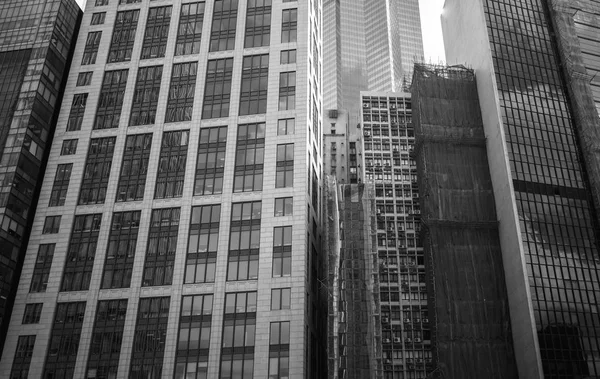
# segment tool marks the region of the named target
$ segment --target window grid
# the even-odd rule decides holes
[[[95,64],[100,43],[102,34],[102,31],[92,32],[88,33],[81,63],[83,65]]]
[[[227,126],[206,128],[201,129],[198,150],[197,164],[195,178],[194,195],[209,195],[222,193],[227,135]]]
[[[286,197],[284,198],[276,198],[275,201],[275,207],[274,216],[276,217],[285,216],[289,216],[293,215],[293,198],[291,197]]]
[[[73,98],[69,116],[67,123],[66,131],[77,131],[81,129],[83,119],[87,103],[88,93],[81,93],[79,94],[75,94]]]
[[[271,310],[283,310],[290,309],[291,303],[291,288],[281,288],[277,289],[271,289]]]
[[[106,256],[101,287],[102,289],[111,288],[128,288],[130,285],[138,235],[141,211],[127,211],[125,212],[115,212],[113,215]]]
[[[234,373],[236,378],[243,379],[249,379],[253,377],[254,361],[255,328],[256,326],[256,292],[240,292],[238,293],[227,293],[225,300],[225,312],[223,326],[223,333],[221,355],[221,359],[220,378],[232,378]]]
[[[296,72],[280,72],[279,95],[279,110],[291,110],[295,109],[295,103],[296,81]]]
[[[198,62],[188,62],[186,63],[174,64],[171,79],[168,98],[165,122],[169,122],[190,121],[192,117],[193,106],[197,76],[197,72]]]
[[[132,106],[129,123],[130,126],[145,125],[155,124],[156,113],[163,70],[163,66],[151,66],[149,67],[140,67],[138,71]]]
[[[107,63],[130,61],[131,59],[135,36],[139,18],[140,9],[135,9],[133,10],[119,11],[116,18],[109,50],[108,55]]]
[[[202,114],[202,119],[218,118],[223,117],[228,117],[229,113],[231,92],[231,85],[233,66],[233,58],[225,58],[223,59],[209,60],[208,63],[205,84],[205,89]]]
[[[150,286],[169,285],[172,283],[173,271],[178,237],[180,214],[180,208],[165,208],[163,209],[155,209],[152,211],[148,242],[144,267],[142,286]]]
[[[100,204],[104,203],[112,162],[116,137],[106,137],[91,140],[86,161],[84,174],[82,180],[78,203],[79,205],[90,204]]]
[[[12,366],[10,375],[10,379],[27,379],[32,356],[36,338],[36,335],[29,335],[27,336],[19,336],[17,343],[15,354]]]
[[[149,9],[142,49],[141,59],[161,58],[165,56],[167,42],[172,10],[172,6],[154,7]]]
[[[60,155],[71,155],[76,154],[78,142],[78,139],[67,139],[69,140],[64,140],[62,146]]]
[[[290,321],[284,321],[282,322],[271,322],[270,327],[269,358],[269,379],[284,379],[289,378],[289,356],[290,334]]]
[[[175,50],[175,56],[183,55],[198,54],[200,50],[200,46],[202,33],[203,23],[205,8],[205,2],[196,2],[192,3],[182,4]]]
[[[151,148],[152,138],[153,133],[146,133],[148,134],[129,135],[126,139],[125,147],[117,191],[117,202],[142,200],[144,195],[147,171]]]
[[[297,38],[297,9],[284,9],[282,15],[281,39],[281,43],[287,43],[296,42]]]
[[[236,152],[236,159],[234,173],[234,192],[258,191],[262,191],[264,160],[265,132],[265,123],[249,124],[239,125],[238,130]]]
[[[67,164],[60,164],[58,165],[52,189],[50,197],[49,206],[60,206],[64,205],[68,189],[73,163]]]
[[[276,169],[276,181],[275,188],[293,187],[294,161],[294,144],[277,144]]]
[[[266,114],[268,85],[268,80],[269,54],[247,56],[243,58],[242,74],[239,115],[261,114]]]
[[[210,294],[206,295],[182,296],[182,308],[179,323],[179,332],[176,356],[175,378],[203,379],[207,378],[210,332],[212,317],[213,295]]]
[[[189,138],[189,130],[164,132],[163,137],[156,183],[155,195],[154,199],[165,198],[173,198],[182,196]]]
[[[238,4],[238,0],[215,0],[214,4],[212,26],[210,45],[209,52],[229,50],[234,49],[236,29]]]
[[[221,206],[218,204],[193,207],[189,236],[186,268],[185,283],[199,283],[214,282],[215,278],[215,273],[217,252]]]
[[[270,42],[271,14],[271,0],[255,0],[248,2],[246,17],[245,39],[244,46],[246,48],[268,46]]]
[[[22,324],[38,324],[40,320],[41,314],[43,307],[43,303],[32,303],[30,304],[26,304]]]
[[[153,298],[141,298],[139,305],[133,344],[133,350],[131,363],[130,378],[135,379],[158,378],[162,377],[163,362],[167,330],[170,297],[155,297]]]
[[[291,265],[292,243],[292,226],[284,226],[282,227],[275,227],[273,230],[273,258],[272,277],[285,277],[291,275]]]
[[[61,291],[75,291],[88,290],[93,267],[101,221],[102,214],[75,215],[73,227],[67,253],[61,287]]]
[[[119,124],[124,97],[125,90],[127,82],[128,69],[107,71],[104,76],[98,103],[93,129],[104,129],[117,128]]]
[[[256,201],[254,202],[236,203],[232,204],[232,208],[229,249],[227,281],[246,280],[253,280],[258,278],[258,265],[260,242],[261,210],[262,201]]]
[[[80,302],[58,303],[55,315],[44,367],[43,378],[69,379],[74,377],[74,370],[77,359],[80,336],[82,328],[86,305],[86,301]]]

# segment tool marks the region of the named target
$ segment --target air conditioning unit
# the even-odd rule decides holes
[[[371,136],[371,132],[369,130],[365,130],[364,132],[364,136],[366,137],[370,137]]]
[[[423,318],[422,321],[424,323],[429,323],[429,320],[427,318]]]
[[[415,362],[419,363],[423,363],[423,359],[420,358],[415,360],[417,361]]]
[[[407,343],[411,343],[412,341],[412,339],[410,338],[406,338],[405,341]]]
[[[418,343],[422,342],[421,338],[416,338],[413,340],[417,343]]]
[[[394,343],[400,343],[402,342],[401,338],[397,337],[396,337],[393,339]]]
[[[385,362],[386,364],[390,364],[393,362],[389,359],[386,359]]]
[[[404,323],[410,323],[411,321],[411,319],[404,319]]]
[[[391,341],[389,338],[384,338],[383,340],[383,344],[384,343],[388,344],[392,342]]]
[[[387,317],[383,317],[382,319],[382,323],[386,324],[389,323],[389,318]]]
[[[408,364],[412,364],[413,360],[412,358],[406,358],[406,363]]]
[[[419,318],[415,319],[414,323],[415,322],[416,323],[420,323],[421,321],[421,319],[417,319]]]

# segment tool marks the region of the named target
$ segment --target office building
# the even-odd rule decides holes
[[[524,2],[476,0],[446,0],[442,20],[447,61],[451,64],[466,64],[475,70],[487,148],[487,153],[499,224],[499,233],[510,311],[511,326],[518,373],[520,378],[594,378],[600,376],[600,315],[597,308],[600,301],[599,211],[600,186],[598,142],[600,122],[596,108],[598,99],[599,7],[597,1],[547,1],[539,0]]]
[[[321,2],[250,0],[181,1],[95,0],[87,4],[37,210],[4,353],[0,365],[0,377],[61,378],[155,377],[198,378],[319,378],[325,370],[326,292],[323,288],[325,258],[321,253],[321,149],[322,83]]]
[[[74,0],[9,0],[1,2],[0,11],[0,355],[4,343],[31,227],[48,154],[48,147],[51,141],[65,84],[80,18],[82,13]]]

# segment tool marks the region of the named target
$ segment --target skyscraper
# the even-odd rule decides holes
[[[600,187],[598,144],[600,120],[594,104],[597,98],[599,8],[596,1],[565,2],[539,0],[524,2],[475,0],[447,0],[445,6],[442,21],[448,63],[465,63],[475,69],[497,212],[516,360],[520,378],[600,377],[600,317],[596,306],[600,303],[599,209]]]
[[[32,377],[89,378],[120,377],[253,378],[319,377],[327,362],[323,358],[326,299],[319,280],[325,275],[321,244],[321,117],[322,113],[321,2],[250,0],[181,1],[97,0],[88,2],[42,191],[0,370],[0,376]]]
[[[81,12],[74,0],[35,0],[24,2],[20,0],[6,0],[0,7],[0,355],[10,320],[10,314],[17,287],[39,191],[48,153],[47,147],[51,141],[65,84],[76,33],[80,22]]]

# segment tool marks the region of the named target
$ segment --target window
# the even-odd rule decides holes
[[[61,216],[60,215],[58,216],[46,216],[44,224],[42,234],[54,234],[59,232],[60,224],[61,220]]]
[[[283,310],[290,309],[291,301],[291,288],[282,288],[278,289],[271,289],[271,310]]]
[[[80,338],[86,306],[86,301],[80,302],[58,303],[55,314],[43,373],[42,378],[73,378],[79,345]]]
[[[142,48],[141,59],[161,58],[165,56],[166,47],[172,10],[172,6],[167,6],[150,8],[148,15]]]
[[[242,76],[239,115],[261,114],[266,113],[267,101],[268,76],[269,54],[249,56],[243,58]]]
[[[95,2],[95,6],[101,6],[108,5],[109,0],[96,0]]]
[[[205,91],[203,103],[202,119],[218,118],[223,117],[228,117],[229,113],[231,92],[231,85],[233,66],[233,58],[225,58],[223,59],[209,60],[208,62],[205,86]]]
[[[43,307],[43,303],[35,303],[31,304],[26,304],[24,315],[22,322],[22,324],[38,324],[40,320],[41,314]]]
[[[189,130],[182,131],[164,132],[163,137],[154,197],[155,199],[181,197],[183,190],[189,135]]]
[[[130,126],[155,124],[155,120],[163,69],[163,66],[151,66],[149,67],[140,67],[138,72],[129,123]]]
[[[256,327],[256,304],[257,292],[240,292],[238,293],[227,293],[225,300],[225,312],[223,324],[223,331],[221,355],[221,366],[219,378],[223,379],[228,378],[249,379],[253,378],[254,360],[255,331]]]
[[[256,0],[248,2],[246,17],[245,42],[243,47],[248,48],[256,47],[268,46],[270,42],[271,12],[271,0]]]
[[[294,161],[294,144],[277,144],[276,169],[276,181],[275,188],[293,187]]]
[[[100,43],[102,34],[102,31],[97,31],[95,32],[90,32],[87,37],[82,59],[81,65],[95,64]]]
[[[296,42],[297,38],[297,9],[284,9],[282,15],[281,43],[285,43]]]
[[[15,354],[12,366],[10,375],[10,379],[28,379],[28,372],[33,354],[33,351],[36,338],[36,335],[29,335],[27,336],[19,336],[17,343]]]
[[[152,132],[146,134],[130,135],[126,137],[125,147],[117,191],[117,202],[142,200],[144,195],[148,164],[150,155],[152,140]]]
[[[261,201],[237,203],[232,204],[232,210],[230,232],[227,281],[245,280],[252,280],[258,278],[258,264],[260,243]]]
[[[105,72],[98,103],[93,129],[102,129],[117,128],[119,124],[128,74],[128,69]]]
[[[296,72],[284,72],[280,73],[279,94],[279,110],[291,110],[295,109],[295,103],[296,81]]]
[[[61,287],[61,291],[77,291],[88,290],[90,282],[101,223],[102,214],[90,214],[86,215],[77,215],[75,218],[72,232],[68,247]]]
[[[113,31],[110,48],[108,54],[107,63],[122,62],[131,60],[132,53],[139,16],[140,9],[136,9],[132,10],[120,11],[117,14]]]
[[[78,74],[76,85],[77,86],[86,86],[91,84],[91,81],[93,76],[93,72],[82,72]]]
[[[119,0],[119,4],[128,4],[141,3],[142,0]]]
[[[96,313],[95,322],[92,334],[89,356],[87,364],[87,378],[116,378],[118,366],[124,327],[127,310],[127,299],[121,299],[117,300],[107,300],[99,301]]]
[[[285,50],[281,51],[280,56],[280,64],[291,64],[296,63],[296,52],[295,48],[290,50]]]
[[[291,275],[291,264],[292,242],[292,226],[285,226],[283,227],[275,227],[273,230],[273,260],[272,277],[283,277]]]
[[[76,94],[74,95],[68,120],[66,130],[69,131],[76,131],[81,129],[83,119],[87,102],[88,93],[82,93],[80,94]]]
[[[76,154],[77,149],[78,139],[71,139],[67,140],[64,140],[62,146],[60,155],[71,155]]]
[[[146,252],[142,282],[142,286],[152,286],[169,285],[172,283],[173,271],[178,236],[180,215],[180,208],[165,208],[152,210],[149,233],[148,244]]]
[[[205,10],[205,2],[195,2],[193,3],[182,4],[176,42],[175,52],[175,56],[182,55],[198,54],[200,50],[204,14]]]
[[[285,135],[294,134],[295,132],[295,119],[291,118],[289,119],[282,119],[278,120],[278,125],[277,134],[280,135]]]
[[[275,209],[274,216],[278,217],[281,216],[289,216],[293,215],[293,198],[291,197],[286,197],[284,198],[276,198],[275,201]]]
[[[138,312],[133,344],[133,350],[131,364],[131,368],[129,378],[134,379],[157,378],[162,377],[162,369],[166,338],[170,300],[170,297],[156,297],[152,298],[141,298],[139,304]]]
[[[215,0],[214,5],[210,46],[209,52],[229,50],[234,49],[236,29],[238,2],[238,0]]]
[[[227,134],[227,126],[207,128],[201,129],[198,150],[197,164],[195,178],[194,195],[209,195],[222,193],[224,171]]]
[[[290,324],[289,320],[284,322],[271,322],[270,327],[269,358],[269,379],[285,379],[289,378],[289,356],[290,334]]]
[[[101,286],[102,289],[111,288],[128,288],[130,285],[133,266],[134,261],[141,214],[141,211],[127,211],[125,212],[115,212],[113,215],[104,268]]]
[[[91,25],[97,25],[104,24],[106,13],[107,12],[97,12],[99,13],[94,13],[92,14]]]
[[[169,91],[168,99],[165,122],[169,122],[190,121],[192,117],[193,103],[194,100],[198,62],[189,62],[187,63],[174,64]]]
[[[86,161],[79,197],[78,205],[91,204],[100,204],[104,203],[106,195],[112,162],[116,137],[107,137],[103,138],[97,138],[91,140]]]
[[[234,192],[258,191],[262,190],[264,160],[265,128],[265,123],[239,125],[238,129],[234,178]]]
[[[186,267],[185,283],[197,283],[214,282],[215,278],[215,273],[218,242],[219,228],[221,205],[206,205],[192,208],[192,216],[189,235],[187,260]]]
[[[213,295],[203,295],[183,296],[182,301],[182,308],[179,323],[179,334],[177,346],[176,359],[175,378],[190,378],[203,379],[207,378],[211,322],[212,321]]]
[[[38,251],[37,258],[34,267],[30,289],[30,293],[40,292],[44,292],[46,291],[55,248],[55,243],[50,244],[40,244]]]
[[[66,197],[70,179],[73,163],[67,164],[60,164],[58,165],[52,189],[50,197],[49,206],[60,206],[64,205]]]

